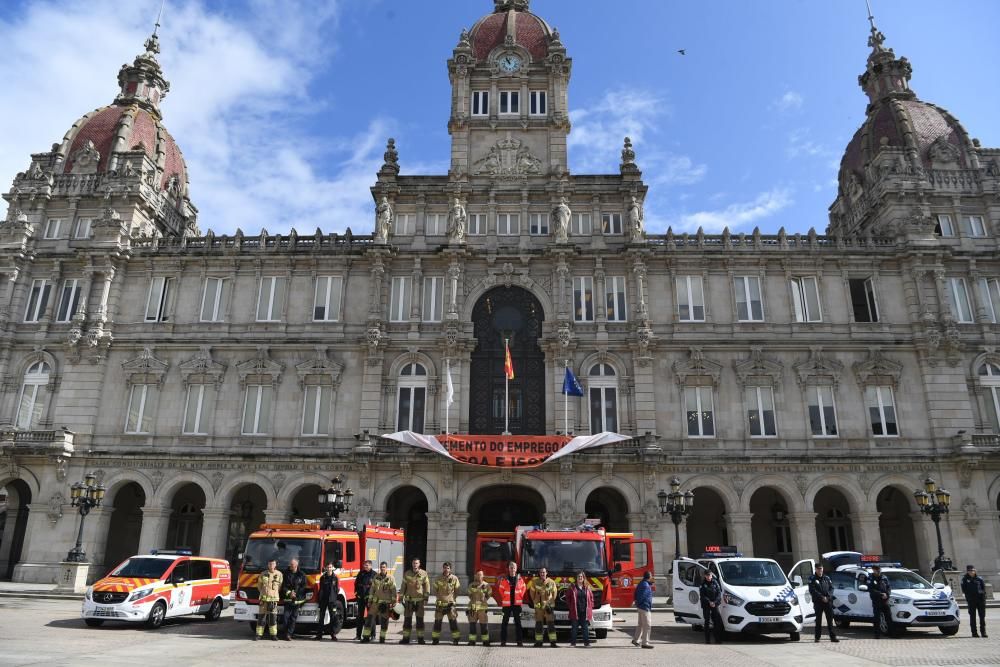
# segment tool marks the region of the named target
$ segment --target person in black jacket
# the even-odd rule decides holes
[[[875,638],[879,639],[881,635],[881,619],[885,620],[887,633],[891,628],[891,617],[889,605],[889,600],[891,593],[891,587],[887,578],[881,574],[881,568],[876,564],[872,569],[872,574],[868,578],[868,591],[873,610],[873,622]]]
[[[371,560],[365,560],[360,571],[356,577],[354,582],[355,598],[357,601],[356,640],[360,641],[362,638],[362,633],[365,622],[366,613],[368,610],[368,598],[371,591],[372,582],[375,576]]]
[[[815,643],[821,640],[823,619],[825,615],[831,642],[840,642],[835,633],[832,612],[833,585],[830,577],[825,575],[823,565],[817,564],[815,568],[815,573],[810,577],[808,587],[815,611]]]
[[[977,575],[976,568],[972,565],[967,565],[966,572],[961,581],[961,589],[966,599],[968,607],[972,637],[976,637],[980,635],[984,638],[988,637],[985,627],[985,605],[986,593],[984,580]],[[977,612],[979,619],[979,632],[977,635],[976,616]]]
[[[284,574],[281,592],[281,597],[283,601],[283,614],[285,633],[284,638],[287,642],[292,640],[299,610],[306,600],[307,584],[307,579],[299,568],[299,563],[298,559],[292,559],[289,564],[289,569]]]
[[[322,640],[324,629],[328,627],[332,641],[337,641],[336,632],[340,629],[343,619],[339,617],[339,611],[337,605],[340,587],[333,563],[326,563],[325,570],[318,582],[318,619],[317,640]],[[324,617],[328,611],[330,618],[328,626],[324,626]]]
[[[699,589],[702,610],[706,645],[711,642],[711,633],[713,625],[717,643],[721,645],[724,627],[719,608],[722,602],[722,586],[714,577],[713,571],[709,570],[704,573],[704,577]]]

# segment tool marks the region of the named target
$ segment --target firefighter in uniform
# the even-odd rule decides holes
[[[404,575],[402,585],[402,591],[404,607],[404,619],[401,644],[408,644],[412,633],[413,621],[413,615],[416,614],[416,630],[418,643],[424,644],[424,618],[425,604],[430,594],[430,580],[427,572],[420,567],[421,563],[420,559],[412,559],[411,568]]]
[[[368,610],[368,600],[371,589],[372,581],[376,574],[372,568],[372,562],[369,560],[365,560],[361,570],[355,579],[355,594],[358,601],[358,607],[356,627],[356,639],[361,641],[363,629],[366,625],[366,614]]]
[[[722,589],[711,570],[707,570],[704,574],[704,578],[700,587],[699,594],[703,615],[703,620],[706,644],[711,643],[711,635],[713,625],[717,644],[721,644],[724,627],[719,608],[722,601]]]
[[[545,636],[543,632],[543,624],[545,627],[551,647],[556,647],[556,632],[554,624],[555,616],[554,610],[559,587],[554,580],[548,578],[547,568],[541,567],[537,576],[533,579],[529,588],[529,598],[534,609],[535,625],[534,634],[535,642],[534,647],[542,647]]]
[[[362,634],[362,643],[367,643],[371,641],[376,624],[380,625],[379,643],[385,643],[390,612],[397,600],[397,593],[394,579],[389,575],[387,563],[383,560],[379,567],[379,572],[372,580],[368,600],[368,619]]]
[[[500,636],[501,646],[506,646],[508,624],[512,617],[514,621],[516,642],[519,647],[524,645],[522,638],[523,632],[521,621],[522,606],[526,590],[526,582],[517,573],[517,565],[516,561],[509,561],[508,566],[508,574],[497,578],[494,593],[494,597],[502,607],[502,615]]]
[[[488,626],[488,601],[492,594],[492,587],[484,579],[484,573],[480,570],[475,573],[474,580],[469,584],[468,591],[469,603],[467,613],[469,621],[468,646],[474,646],[476,642],[476,625],[479,624],[481,642],[485,646],[490,646],[490,638]]]
[[[875,638],[879,639],[881,635],[881,619],[885,619],[887,634],[891,629],[891,618],[889,606],[889,599],[891,592],[891,586],[887,578],[881,574],[881,567],[875,564],[872,568],[872,574],[868,579],[868,592],[871,600],[873,611],[873,622]]]
[[[824,574],[824,565],[816,564],[814,575],[810,576],[808,588],[815,609],[815,643],[821,640],[823,620],[825,616],[831,642],[839,642],[834,629],[834,624],[832,612],[833,584],[831,578]]]
[[[289,570],[284,576],[282,586],[282,597],[284,601],[283,613],[285,632],[284,637],[285,641],[291,641],[296,627],[298,613],[301,607],[306,602],[307,582],[306,577],[299,568],[299,563],[298,559],[292,559],[289,564]]]
[[[442,567],[442,574],[433,581],[433,588],[436,599],[435,604],[435,614],[432,632],[432,644],[437,645],[440,639],[442,626],[442,620],[444,616],[448,617],[451,638],[454,645],[459,645],[459,630],[457,621],[456,596],[460,588],[460,581],[451,571],[451,562],[445,562]]]
[[[257,621],[256,633],[253,640],[256,641],[263,636],[266,623],[271,641],[277,641],[277,609],[283,581],[283,575],[276,567],[276,559],[270,559],[267,563],[267,569],[258,576],[259,610]]]

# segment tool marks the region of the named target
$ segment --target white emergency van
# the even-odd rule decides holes
[[[697,631],[704,626],[699,589],[705,572],[710,570],[722,585],[723,597],[719,610],[726,632],[760,634],[788,634],[792,641],[798,641],[803,626],[814,621],[814,609],[808,591],[808,574],[812,574],[815,564],[813,560],[800,561],[787,575],[775,560],[743,557],[733,546],[711,546],[697,559],[683,558],[673,562],[673,603],[676,622],[691,624]]]

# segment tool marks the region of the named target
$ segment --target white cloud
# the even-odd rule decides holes
[[[808,129],[800,128],[789,132],[785,151],[788,158],[793,159],[801,157],[818,157],[825,158],[829,161],[834,157],[835,153],[828,147],[813,140]]]
[[[804,98],[799,92],[788,90],[772,104],[779,112],[788,112],[800,109],[803,106]]]
[[[719,233],[727,226],[732,231],[746,228],[751,224],[775,214],[793,204],[792,193],[789,189],[779,187],[761,193],[751,201],[733,203],[720,209],[699,211],[694,213],[683,214],[670,221],[676,232],[695,232],[700,226],[707,233]]]

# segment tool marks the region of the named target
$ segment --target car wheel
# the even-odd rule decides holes
[[[212,622],[219,620],[220,619],[223,607],[223,603],[220,598],[216,598],[213,602],[208,612],[204,616],[207,621]]]
[[[849,628],[852,621],[844,619],[835,619],[835,623],[838,628]]]
[[[954,626],[939,626],[938,628],[941,633],[946,636],[952,636],[956,634],[959,629],[959,624]]]
[[[597,639],[604,639],[607,637],[608,631],[605,629],[595,629],[595,635]]]
[[[161,600],[156,603],[151,610],[146,622],[146,627],[149,629],[157,629],[161,627],[165,621],[166,609],[166,604]]]
[[[104,619],[92,618],[85,618],[84,620],[86,625],[89,627],[101,627],[104,623]]]
[[[790,634],[790,640],[794,642],[800,641],[801,636],[799,632],[793,632],[791,633]]]

